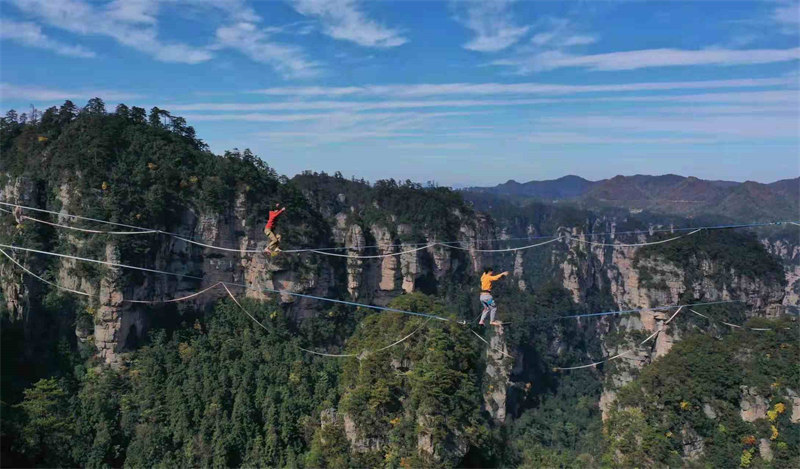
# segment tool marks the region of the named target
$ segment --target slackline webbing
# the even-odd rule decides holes
[[[422,246],[414,249],[377,255],[356,255],[353,251],[370,247],[378,247],[382,248],[393,247],[399,245],[351,247],[311,248],[288,250],[282,250],[281,253],[312,253],[323,255],[356,259],[370,259],[392,257],[414,252],[438,245],[444,247],[475,252],[514,252],[548,244],[561,239],[587,244],[616,247],[631,247],[661,244],[679,239],[705,229],[723,229],[777,225],[784,222],[770,222],[733,225],[721,225],[691,228],[663,229],[646,231],[615,232],[605,233],[591,233],[586,236],[595,236],[603,234],[621,235],[634,233],[641,234],[669,231],[681,231],[694,230],[686,235],[648,243],[605,243],[590,241],[567,235],[496,239],[491,241],[507,241],[515,239],[553,238],[548,241],[521,247],[498,249],[481,249],[458,246],[465,241],[441,242],[431,242],[423,244],[400,244],[401,247]],[[87,217],[69,214],[4,202],[0,204],[56,215],[60,217],[67,217],[134,229],[138,231],[108,231],[79,228],[59,223],[50,222],[32,217],[24,216],[22,218],[50,225],[88,233],[118,235],[159,234],[167,235],[179,240],[206,248],[229,252],[250,253],[260,253],[260,249],[227,248],[193,240],[179,234],[156,229],[146,228]],[[349,254],[339,254],[327,252],[333,250],[351,250]],[[800,226],[796,222],[788,221],[787,223]]]

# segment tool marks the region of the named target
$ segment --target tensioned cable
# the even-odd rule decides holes
[[[310,249],[303,251],[291,251],[294,252],[310,252],[322,255],[355,259],[379,258],[392,257],[419,251],[427,248],[436,246],[439,243],[432,243],[423,246],[404,251],[379,255],[363,255],[341,254],[319,251],[321,250]],[[289,251],[280,251],[284,253]]]
[[[269,329],[265,326],[253,316],[242,306],[224,283],[223,282],[223,287],[231,298],[239,308],[243,311],[257,324],[265,330],[269,332]]]
[[[440,316],[374,305],[363,304],[355,302],[299,293],[283,290],[278,290],[265,287],[255,287],[250,285],[231,282],[219,282],[226,285],[240,287],[258,291],[263,291],[328,302],[383,311],[394,312],[411,315],[426,317],[443,321],[451,321],[466,324],[466,322]],[[134,266],[63,254],[10,245],[0,244],[0,248],[6,248],[65,258],[73,259],[115,267],[119,267],[197,280],[205,280],[201,277]],[[741,302],[741,300],[729,300],[725,301],[704,302],[681,305],[674,305],[615,311],[562,316],[551,318],[541,318],[545,320],[551,320],[572,318],[627,314],[648,311],[656,311],[681,307],[700,306]]]
[[[569,315],[556,317],[551,319],[559,319],[586,317],[601,316],[612,315],[629,314],[648,311],[660,311],[684,307],[713,305],[722,304],[737,303],[744,302],[741,300],[725,300],[721,301],[703,302],[689,304],[679,305],[658,306],[654,307],[634,309],[616,311]],[[550,319],[552,318],[542,318],[545,319]]]
[[[124,224],[116,222],[112,222],[107,220],[98,219],[65,213],[58,212],[44,209],[16,204],[0,201],[0,205],[18,207],[29,210],[56,215],[62,217],[66,217],[90,221],[117,226],[145,231],[155,231],[151,229],[139,227],[137,226]],[[168,234],[174,234],[173,232]]]
[[[500,249],[480,249],[466,248],[458,246],[453,246],[449,244],[441,243],[436,244],[447,247],[454,249],[465,250],[473,252],[506,252],[524,250],[544,245],[558,241],[564,237],[560,236],[547,241],[540,243],[524,246],[512,248]]]
[[[228,289],[224,282],[218,282],[213,285],[193,294],[175,299],[151,301],[141,300],[123,300],[123,302],[146,304],[168,303],[182,301],[198,296],[218,286],[222,285],[235,302],[241,308],[257,323],[262,327],[266,328],[243,308]],[[88,293],[68,288],[47,280],[29,270],[0,248],[1,253],[25,272],[43,282],[59,289],[85,296],[92,296]],[[557,370],[568,370],[586,368],[618,358],[633,351],[629,350],[602,361],[595,362],[591,364],[574,367],[558,367]],[[389,345],[374,351],[379,352],[395,346],[411,337],[429,322],[433,318],[428,318],[423,324],[406,336]],[[357,357],[362,354],[330,354],[307,349],[297,346],[301,350],[308,353],[329,357]],[[773,331],[769,328],[749,328],[725,322],[718,321],[729,327],[757,331]],[[512,356],[494,347],[476,332],[471,329],[469,330],[492,349],[508,357],[513,358]],[[714,322],[716,320],[708,316],[690,309],[692,313]],[[692,306],[714,304],[720,302],[696,303]],[[671,309],[671,307],[655,307],[647,310]],[[652,336],[639,344],[641,345],[652,338]],[[675,315],[666,322],[670,322]],[[645,311],[643,310],[629,310],[632,311]],[[578,317],[576,316],[564,316],[568,317]],[[683,306],[679,306],[679,311]],[[611,312],[610,314],[621,312]]]
[[[637,247],[661,244],[673,241],[696,234],[705,228],[701,228],[690,232],[690,233],[674,237],[668,239],[651,242],[641,243],[604,243],[591,241],[569,236],[564,236],[569,240],[578,242],[584,244],[603,246],[620,247]]]
[[[168,235],[187,242],[208,248],[231,252],[240,252],[256,253],[261,251],[257,249],[239,249],[216,246],[192,240],[176,233],[113,222],[87,217],[69,214],[4,202],[0,202],[0,204],[62,216],[125,227],[140,230],[136,232],[119,232],[96,230],[87,230],[41,220],[30,217],[24,217],[32,220],[52,225],[94,233],[109,234],[145,234],[158,233]],[[670,232],[695,230],[691,234],[703,229],[723,229],[780,225],[785,222],[767,222],[746,224],[709,226],[690,228],[679,228],[627,231],[618,231],[602,233],[590,233],[586,236],[633,234],[652,234],[658,232]],[[508,252],[531,248],[542,244],[515,248],[492,250],[479,250],[452,245],[467,241],[454,241],[452,242],[420,243],[383,246],[378,245],[364,246],[359,249],[378,247],[382,248],[399,246],[403,247],[414,246],[421,246],[428,247],[434,245],[439,245],[456,249],[470,250],[478,252]],[[551,238],[559,239],[563,237],[585,243],[612,246],[644,246],[652,244],[660,244],[671,240],[664,240],[651,243],[628,244],[620,243],[596,243],[583,240],[566,235],[548,235],[544,236],[481,240],[473,240],[469,242],[524,240]],[[408,251],[372,256],[337,255],[323,252],[327,250],[339,250],[346,249],[353,250],[353,247],[342,247],[314,248],[283,250],[282,253],[294,253],[311,252],[324,255],[334,255],[338,257],[363,258],[377,258],[394,256],[413,251]],[[800,224],[788,220],[786,223],[800,226]]]
[[[595,367],[600,364],[608,362],[632,353],[636,349],[630,349],[612,356],[600,361],[595,362],[583,365],[576,366],[570,367],[554,367],[552,371],[556,371],[574,370]],[[657,331],[642,341],[639,345],[640,346],[653,338],[661,332]]]
[[[365,350],[357,354],[333,354],[321,352],[303,348],[298,346],[297,348],[305,352],[321,356],[339,358],[355,357],[361,360],[362,355],[367,354],[377,353],[388,349],[400,344],[414,335],[426,325],[431,319],[429,318],[409,334],[393,343],[373,351]]]
[[[164,303],[183,301],[200,295],[218,286],[222,285],[233,301],[254,321],[265,330],[269,330],[254,317],[241,305],[230,291],[224,282],[217,282],[217,283],[198,292],[184,297],[167,300],[156,301],[134,300],[123,300],[124,302],[149,304]],[[92,296],[88,293],[68,288],[47,280],[29,270],[0,248],[0,252],[25,272],[45,283],[62,290],[85,296]],[[422,329],[433,318],[429,318],[409,334],[399,340],[372,352],[375,353],[389,349],[405,341]],[[298,346],[297,348],[305,352],[328,357],[357,357],[362,354],[331,354],[319,352],[303,348]]]
[[[554,367],[553,371],[573,370],[594,367],[600,364],[608,362],[629,354],[636,350],[636,348],[632,348],[608,358],[588,364],[570,367]],[[637,345],[639,347],[656,337],[662,331],[664,326],[668,324],[680,313],[684,306],[680,306],[672,316],[666,321],[652,334]]]
[[[264,287],[253,287],[249,285],[229,282],[219,282],[213,286],[206,289],[206,291],[220,284],[224,287],[227,292],[232,295],[227,287],[228,285],[251,289],[314,299],[353,306],[425,317],[433,319],[456,322],[466,326],[466,322],[429,314],[402,310],[341,300],[272,289]],[[0,244],[1,247],[31,252],[65,258],[69,258],[106,265],[169,275],[204,280],[200,277],[185,275],[128,265],[49,252],[9,245]],[[683,307],[737,302],[738,300],[729,301],[707,302],[673,306],[655,307],[632,310],[564,316],[552,319],[622,314],[635,312],[663,310],[678,307],[678,311],[666,322],[671,321]],[[491,348],[508,357],[512,356],[495,348],[478,334],[470,328],[470,331]],[[32,273],[16,262],[7,253],[3,253],[22,268],[37,278],[51,285],[58,286]],[[308,352],[324,356],[337,356],[334,354],[324,354],[320,352],[304,350]],[[603,362],[577,367],[584,368],[595,365]],[[84,294],[86,293],[73,290],[69,290],[75,293]],[[604,361],[608,361],[617,357],[616,356]],[[200,292],[189,296],[197,296]],[[578,369],[576,368],[560,368],[564,369]],[[259,322],[260,327],[266,328]],[[406,340],[409,336],[400,341]]]
[[[15,264],[25,272],[30,275],[49,285],[53,286],[59,289],[71,292],[77,294],[85,296],[92,296],[88,293],[64,287],[53,282],[49,281],[38,275],[29,270],[8,254],[4,250],[0,249],[0,253],[1,253]]]
[[[264,251],[257,249],[243,249],[227,248],[203,243],[189,239],[176,235],[170,235],[173,237],[182,241],[212,249],[213,249],[231,252],[248,253],[259,253]],[[158,231],[161,233],[165,233],[167,232]]]
[[[494,347],[487,341],[481,336],[472,329],[468,329],[477,337],[482,341],[487,344],[488,347],[509,358],[513,358],[514,357],[505,352]]]
[[[230,297],[239,308],[257,324],[269,332],[269,329],[259,321],[246,309],[240,303],[224,283],[220,282]],[[314,351],[295,345],[295,347],[302,351],[320,356],[331,357],[358,357],[363,354],[366,350],[358,354],[332,354]],[[411,337],[430,321],[429,317],[426,321],[409,334],[391,344],[371,352],[374,353],[386,350],[399,344]]]
[[[772,328],[755,328],[742,326],[715,319],[711,317],[698,312],[690,308],[689,311],[712,322],[719,322],[723,324],[732,328],[739,329],[757,331],[772,331]]]
[[[89,297],[91,294],[81,291],[72,289],[50,281],[36,274],[21,264],[15,259],[3,250],[0,248],[0,252],[26,273],[41,281],[58,289],[85,296]],[[193,298],[203,294],[221,285],[222,281],[217,283],[195,293],[182,297],[165,300],[134,300],[122,299],[123,302],[142,304],[154,304],[178,302]]]
[[[284,294],[292,296],[306,298],[335,303],[384,311],[394,312],[431,318],[443,321],[452,321],[452,319],[430,314],[408,311],[387,307],[363,304],[349,301],[334,299],[299,293],[282,290],[271,289],[266,287],[253,287],[245,284],[241,284],[230,282],[220,282],[226,285],[236,286],[256,290],[261,290],[279,294]],[[57,253],[10,245],[0,244],[0,248],[6,248],[65,258],[69,258],[94,263],[116,267],[126,268],[155,273],[198,280],[202,280],[204,278],[187,274],[182,274],[110,262]]]
[[[22,220],[28,219],[40,223],[82,232],[98,234],[121,235],[134,235],[154,233],[158,233],[158,230],[134,231],[115,231],[95,230],[87,229],[60,224],[47,221],[23,215],[19,218]]]
[[[313,249],[282,251],[295,253],[304,252],[310,252],[322,255],[355,259],[371,259],[398,256],[418,251],[439,245],[453,249],[465,250],[473,252],[510,252],[524,250],[548,244],[563,239],[588,244],[605,246],[624,247],[645,246],[661,244],[679,239],[700,232],[701,228],[687,234],[660,241],[634,244],[612,243],[601,243],[584,240],[565,235],[540,243],[519,247],[500,249],[484,249],[466,248],[444,243],[432,243],[405,251],[376,255],[366,255],[340,254]],[[41,220],[33,217],[23,216],[22,218],[50,225],[88,233],[118,235],[134,235],[156,233],[167,233],[160,230],[132,231],[109,231],[85,229]],[[199,242],[173,234],[171,236],[182,241],[208,248],[230,252],[249,253],[260,253],[260,249],[240,249],[221,247]]]
[[[183,301],[203,294],[223,284],[222,282],[218,282],[206,288],[193,294],[188,295],[183,297],[165,300],[148,301],[146,300],[122,300],[125,302],[143,304],[150,304],[169,303]]]

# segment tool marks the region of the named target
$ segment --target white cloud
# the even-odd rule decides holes
[[[108,17],[125,23],[136,24],[156,25],[157,21],[155,15],[157,7],[154,1],[150,0],[115,0],[107,6]]]
[[[10,99],[38,102],[43,102],[62,101],[68,99],[90,99],[96,97],[106,100],[113,101],[133,99],[137,99],[143,97],[140,95],[126,92],[122,92],[111,90],[64,90],[31,86],[22,86],[5,83],[0,83],[0,100]]]
[[[794,61],[800,59],[800,48],[782,49],[760,49],[738,50],[714,48],[695,50],[667,49],[652,49],[617,52],[589,55],[572,55],[555,50],[535,54],[531,56],[498,60],[491,63],[495,65],[514,67],[519,74],[562,68],[585,68],[597,71],[632,70],[646,68],[677,66],[713,65],[718,66],[745,65]]]
[[[567,47],[582,45],[586,45],[594,43],[597,41],[597,38],[593,36],[583,35],[574,35],[563,38],[561,45]]]
[[[577,33],[572,23],[568,20],[560,18],[546,18],[538,22],[537,28],[543,31],[534,35],[530,41],[534,46],[558,49],[591,44],[597,42],[597,37],[590,35]]]
[[[399,31],[384,26],[369,18],[361,10],[355,0],[293,0],[293,6],[302,15],[318,18],[326,34],[336,39],[348,41],[367,47],[389,48],[399,46],[408,41]]]
[[[177,111],[261,111],[307,111],[311,110],[320,111],[333,110],[366,111],[386,109],[403,109],[441,107],[489,107],[529,105],[560,102],[559,100],[549,99],[519,99],[517,100],[432,100],[408,101],[299,101],[260,103],[196,103],[171,105],[170,109]]]
[[[217,47],[226,47],[238,50],[255,61],[269,64],[286,77],[311,77],[319,73],[317,64],[306,59],[301,49],[293,46],[274,43],[268,40],[268,36],[253,23],[245,22],[240,22],[235,24],[218,28],[216,32]]]
[[[772,11],[772,19],[779,24],[786,27],[786,31],[793,34],[798,34],[800,31],[800,2],[796,1],[791,1],[779,5]]]
[[[243,0],[116,0],[103,6],[82,0],[10,0],[24,13],[38,18],[51,26],[82,35],[98,35],[111,37],[120,44],[148,54],[157,60],[165,62],[195,64],[205,62],[213,58],[215,49],[230,48],[238,50],[254,61],[270,65],[285,77],[307,77],[315,75],[318,71],[317,64],[307,60],[299,47],[269,41],[268,30],[258,25],[261,19]],[[196,46],[179,42],[166,42],[159,39],[157,29],[160,2],[180,7],[187,14],[218,15],[226,24],[216,30],[216,42],[210,46]]]
[[[195,121],[236,121],[259,122],[283,122],[285,123],[325,119],[330,117],[334,114],[275,114],[253,113],[214,114],[194,114],[190,113],[183,116],[186,118]]]
[[[710,93],[686,95],[652,96],[630,96],[606,98],[596,98],[599,100],[655,102],[658,101],[666,102],[690,103],[724,103],[747,104],[780,104],[788,106],[797,106],[800,102],[800,91],[794,89],[792,90],[778,90],[728,93]]]
[[[436,132],[440,124],[451,118],[474,114],[462,112],[406,112],[364,113],[336,112],[316,119],[294,123],[290,122],[284,123],[289,127],[260,132],[256,134],[271,141],[280,141],[296,146],[313,146],[325,144],[352,141],[362,141],[368,139],[418,138]],[[251,117],[256,122],[260,122],[258,114]]]
[[[474,145],[470,143],[458,142],[443,143],[427,142],[419,142],[415,143],[398,143],[390,144],[390,148],[396,149],[417,150],[456,150],[456,151],[473,149]]]
[[[525,136],[523,140],[536,144],[548,145],[601,144],[612,144],[617,145],[622,144],[629,145],[671,145],[704,144],[718,143],[718,140],[709,138],[674,138],[668,137],[656,138],[652,138],[641,137],[637,138],[625,137],[611,137],[603,135],[588,135],[584,133],[572,132],[538,132]]]
[[[61,0],[57,1],[39,0],[11,0],[21,11],[39,18],[51,26],[82,35],[102,35],[111,37],[121,44],[146,53],[161,61],[193,64],[209,60],[213,55],[203,47],[196,47],[181,43],[166,43],[159,40],[155,26],[155,16],[159,6],[154,0],[116,1],[104,7],[97,7],[92,4],[78,0]]]
[[[92,51],[78,45],[68,45],[52,39],[43,33],[40,26],[31,22],[18,22],[5,19],[0,19],[0,39],[7,39],[26,46],[49,50],[61,55],[74,57],[87,58],[95,57],[96,54]]]
[[[756,120],[750,114],[734,115],[713,115],[693,116],[689,115],[669,116],[641,113],[643,114],[625,116],[615,115],[611,118],[607,115],[597,115],[543,118],[538,120],[537,126],[553,126],[590,132],[597,130],[622,133],[627,136],[633,132],[648,133],[668,133],[672,135],[715,135],[722,139],[748,139],[797,138],[798,119],[788,119],[784,116],[761,116]]]
[[[365,113],[337,112],[330,113],[306,114],[235,113],[219,114],[194,114],[190,113],[183,116],[189,119],[203,121],[235,121],[288,123],[306,121],[328,121],[340,123],[345,122],[349,124],[365,121],[378,122],[389,119],[402,119],[406,121],[416,121],[429,118],[468,115],[468,112],[437,112],[433,113],[409,112]]]
[[[705,112],[731,113],[736,112],[799,112],[798,107],[800,94],[797,90],[729,93],[711,93],[684,95],[664,95],[576,98],[503,99],[419,100],[337,101],[326,100],[265,102],[258,103],[246,102],[169,104],[169,109],[174,111],[239,112],[270,111],[346,111],[357,112],[394,109],[498,107],[529,106],[560,103],[624,102],[679,103],[693,105],[688,107],[684,105],[661,108],[663,112],[680,112],[684,113]],[[711,106],[724,103],[724,106]]]
[[[499,0],[489,1],[480,0],[467,2],[458,2],[454,5],[459,11],[454,18],[473,32],[476,36],[462,47],[467,49],[480,52],[495,52],[505,49],[518,42],[529,30],[530,26],[517,26],[514,21],[511,9],[512,0]]]
[[[563,95],[581,93],[646,91],[696,89],[769,87],[774,86],[784,86],[796,84],[796,77],[788,76],[779,78],[738,79],[677,82],[654,82],[596,85],[569,85],[538,83],[519,83],[515,84],[495,83],[459,83],[400,85],[374,85],[339,87],[323,87],[319,86],[301,87],[276,87],[251,91],[251,93],[273,96],[318,97],[372,96],[395,97],[406,97],[466,95],[544,94],[551,95]]]

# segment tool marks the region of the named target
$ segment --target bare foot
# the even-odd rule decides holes
[[[497,321],[491,321],[490,324],[494,326],[501,326],[502,324],[501,322]]]

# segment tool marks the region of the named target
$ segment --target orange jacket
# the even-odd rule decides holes
[[[491,291],[492,285],[493,282],[503,277],[503,274],[491,275],[487,273],[483,273],[480,280],[481,282],[481,291]]]

